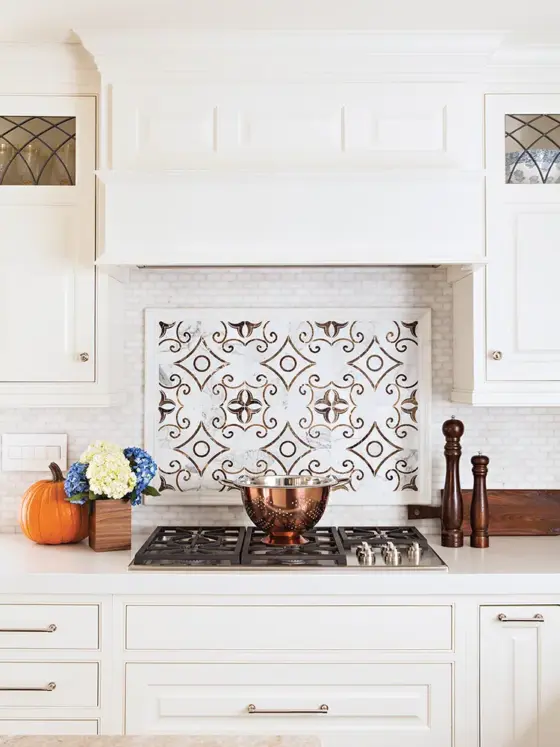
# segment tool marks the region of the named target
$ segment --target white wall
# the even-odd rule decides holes
[[[448,400],[451,382],[451,288],[446,281],[445,270],[425,268],[313,269],[295,269],[168,270],[164,271],[134,270],[125,292],[126,334],[125,348],[126,402],[122,407],[112,409],[30,410],[0,410],[0,432],[67,432],[69,437],[69,461],[75,460],[90,440],[101,438],[114,440],[124,446],[141,443],[143,422],[143,308],[159,306],[201,307],[206,306],[318,306],[430,306],[433,311],[433,400],[434,495],[443,484],[443,471],[441,423],[453,413],[465,422],[466,431],[463,443],[463,486],[471,485],[470,456],[480,450],[490,456],[489,486],[494,487],[554,488],[560,486],[560,409],[475,408],[453,405]],[[244,510],[233,507],[205,508],[138,507],[134,514],[134,525],[148,528],[158,523],[241,523],[245,521]],[[0,531],[16,531],[19,497],[29,484],[43,475],[36,473],[0,473]],[[338,508],[326,513],[325,521],[334,523],[395,522],[404,519],[403,509],[389,508],[371,510]]]
[[[79,26],[101,27],[106,26],[146,28],[167,26],[171,28],[182,26],[193,29],[239,28],[248,29],[346,29],[354,30],[381,29],[445,30],[454,29],[487,30],[520,29],[524,31],[534,28],[538,31],[547,28],[547,20],[558,16],[553,0],[534,0],[528,12],[526,0],[472,0],[468,3],[454,3],[447,0],[402,0],[392,3],[368,2],[361,0],[270,0],[160,0],[95,0],[22,0],[6,2],[2,2],[1,40],[25,40],[44,39],[63,41],[69,38],[70,30]]]

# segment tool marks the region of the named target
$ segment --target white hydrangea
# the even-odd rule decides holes
[[[122,454],[122,449],[117,445],[108,441],[98,440],[88,446],[81,456],[79,461],[83,463],[90,463],[96,455],[113,454]]]
[[[92,491],[97,495],[102,495],[112,499],[120,499],[132,491],[136,484],[136,477],[133,473],[127,460],[120,449],[115,453],[105,450],[99,450],[91,456],[86,473]],[[90,456],[89,451],[84,454]]]

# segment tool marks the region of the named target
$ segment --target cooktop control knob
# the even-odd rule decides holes
[[[357,559],[359,564],[365,566],[371,566],[375,564],[375,555],[371,546],[367,542],[363,542],[356,548],[356,553]]]
[[[402,555],[400,551],[395,547],[394,547],[388,551],[385,556],[385,561],[386,565],[395,566],[402,564]]]
[[[396,548],[393,542],[389,541],[384,545],[382,546],[381,551],[384,561],[386,561],[387,556],[392,553],[396,551]]]
[[[419,565],[423,552],[423,551],[418,542],[415,541],[409,546],[408,551],[408,558],[410,563],[414,565]]]

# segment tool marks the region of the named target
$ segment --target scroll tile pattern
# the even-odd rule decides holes
[[[354,309],[336,313],[299,310],[296,315],[280,311],[193,311],[189,310],[147,310],[147,374],[146,433],[159,468],[159,490],[187,493],[196,504],[196,493],[223,490],[218,481],[243,474],[260,475],[293,474],[351,476],[350,491],[368,490],[374,502],[400,503],[419,489],[422,441],[419,430],[430,426],[425,421],[430,394],[420,363],[430,335],[419,322],[418,312]]]

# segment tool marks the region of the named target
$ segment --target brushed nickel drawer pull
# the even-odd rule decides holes
[[[44,628],[0,628],[0,633],[51,633],[57,631],[57,627],[55,624],[51,624]]]
[[[325,704],[321,705],[318,709],[258,709],[254,704],[250,704],[247,708],[248,714],[273,714],[277,715],[282,714],[328,714],[329,710],[329,706]]]
[[[31,692],[29,691],[38,692],[48,692],[52,691],[56,689],[56,682],[49,682],[46,686],[40,687],[0,687],[0,692]]]
[[[508,618],[504,613],[500,613],[497,617],[498,621],[507,623],[510,622],[544,622],[544,618],[542,614],[538,613],[533,616],[534,617],[528,618]]]

